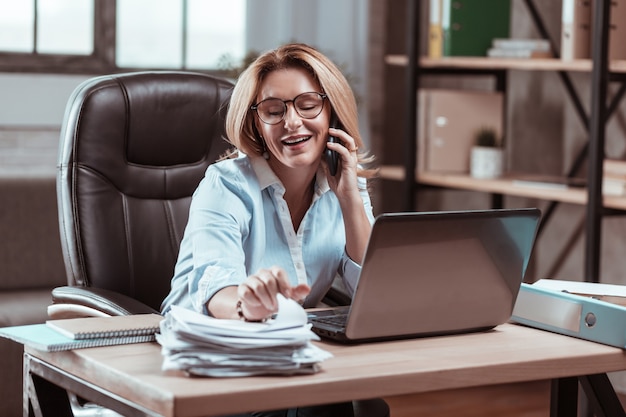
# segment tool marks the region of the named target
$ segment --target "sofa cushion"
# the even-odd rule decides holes
[[[0,177],[0,237],[0,291],[60,286],[66,284],[65,271],[62,254],[59,229],[55,179],[52,175],[51,177]]]
[[[21,290],[0,292],[0,327],[14,326],[26,324],[41,323],[47,319],[47,306],[52,303],[51,292],[52,288],[45,288],[33,290]]]

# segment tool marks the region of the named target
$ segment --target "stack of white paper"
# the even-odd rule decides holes
[[[216,319],[189,310],[174,306],[161,323],[161,331],[156,340],[161,344],[164,358],[163,370],[178,369],[197,376],[245,376],[265,374],[295,374],[316,372],[318,363],[333,356],[330,353],[310,343],[310,340],[320,340],[310,329],[305,311],[297,302],[279,296],[279,311],[276,317],[264,323],[254,323],[237,320]]]

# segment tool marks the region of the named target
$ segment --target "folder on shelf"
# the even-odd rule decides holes
[[[417,163],[420,171],[459,173],[468,173],[469,169],[470,150],[474,143],[474,136],[477,130],[484,127],[491,127],[495,129],[499,138],[503,131],[503,96],[501,92],[466,90],[432,89],[420,89],[418,97],[418,140]]]
[[[610,60],[626,60],[626,49],[624,45],[626,42],[626,2],[622,0],[620,1],[611,1],[610,17],[608,55]]]
[[[563,60],[586,59],[590,59],[591,43],[591,22],[592,8],[590,0],[562,0],[561,57]]]
[[[430,0],[429,5],[429,14],[428,37],[428,56],[431,58],[440,58],[442,54],[443,45],[442,18],[441,8],[442,4],[442,0]]]
[[[508,38],[510,26],[510,11],[511,5],[510,0],[442,0],[443,56],[486,56],[494,38]]]
[[[525,325],[545,330],[621,348],[626,348],[626,308],[623,304],[626,300],[626,286],[568,281],[552,280],[538,280],[535,284],[522,284],[513,312],[512,321]]]

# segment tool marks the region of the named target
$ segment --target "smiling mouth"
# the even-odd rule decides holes
[[[302,137],[295,139],[287,140],[283,141],[283,144],[288,146],[292,146],[297,145],[304,142],[308,141],[311,137],[312,136],[304,136],[306,137]]]

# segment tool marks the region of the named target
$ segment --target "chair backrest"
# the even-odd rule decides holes
[[[69,99],[61,132],[57,179],[60,231],[68,284],[109,289],[129,296],[159,310],[162,299],[167,295],[185,225],[192,194],[209,166],[230,146],[224,139],[224,116],[233,85],[229,81],[203,74],[184,72],[139,72],[98,77],[86,81],[77,88]]]

